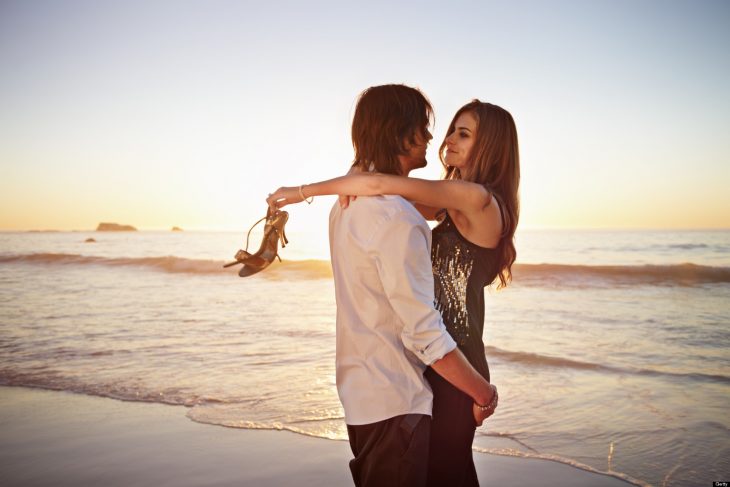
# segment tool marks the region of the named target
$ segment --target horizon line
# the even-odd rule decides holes
[[[247,230],[229,228],[221,228],[191,227],[187,228],[176,226],[179,230],[173,230],[172,227],[140,227],[135,230],[119,231],[99,231],[94,228],[84,229],[58,229],[48,228],[40,229],[36,228],[16,229],[4,229],[0,228],[0,233],[79,233],[83,232],[106,233],[162,232],[178,233],[193,232],[202,233],[206,232],[210,233],[221,232],[239,232]],[[730,226],[706,227],[652,227],[630,226],[625,227],[603,226],[595,226],[591,227],[581,226],[557,226],[535,225],[527,225],[516,230],[519,231],[573,231],[577,230],[592,231],[730,231]]]

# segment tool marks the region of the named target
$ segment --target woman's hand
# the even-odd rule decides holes
[[[473,403],[473,413],[475,420],[477,426],[481,426],[484,420],[491,416],[495,411],[498,404],[498,395],[496,387],[492,384],[493,393],[492,397],[489,403],[492,406],[487,409],[482,408],[482,407],[475,403]]]
[[[266,200],[269,207],[274,211],[290,204],[298,203],[303,201],[299,187],[281,187],[272,193],[270,193]]]
[[[266,200],[268,205],[272,211],[274,211],[290,204],[298,203],[306,200],[309,204],[314,196],[339,194],[338,202],[343,209],[348,207],[351,201],[355,200],[358,196],[340,194],[347,192],[357,192],[361,191],[365,194],[372,194],[371,181],[367,180],[361,180],[356,183],[348,181],[346,177],[340,177],[329,180],[295,187],[281,187],[274,192],[269,194]],[[357,168],[351,168],[346,175],[364,174]]]

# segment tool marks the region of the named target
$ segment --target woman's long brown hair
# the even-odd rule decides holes
[[[446,138],[454,132],[456,120],[465,112],[471,113],[477,119],[477,130],[474,144],[467,159],[466,169],[462,172],[457,168],[448,166],[445,161],[447,146],[445,138],[439,149],[439,156],[445,169],[444,179],[460,179],[484,185],[498,201],[504,216],[502,233],[498,247],[499,280],[498,289],[506,286],[512,279],[511,267],[516,258],[516,249],[514,243],[514,236],[519,218],[519,187],[520,175],[518,141],[515,123],[510,113],[498,106],[475,99],[458,110],[448,128]]]

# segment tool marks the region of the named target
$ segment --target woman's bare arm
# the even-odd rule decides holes
[[[301,202],[306,197],[337,194],[342,195],[368,196],[389,194],[398,195],[427,207],[438,209],[444,208],[453,209],[469,213],[480,211],[490,203],[492,197],[485,188],[478,184],[456,180],[441,180],[435,181],[391,175],[364,174],[353,174],[299,187],[281,187],[266,199],[270,206],[280,208],[289,204]]]

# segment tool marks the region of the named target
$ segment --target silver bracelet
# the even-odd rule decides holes
[[[307,203],[307,204],[311,204],[313,202],[313,198],[315,197],[312,196],[308,199],[305,197],[303,191],[303,186],[305,185],[300,185],[298,189],[299,189],[299,193],[303,201]]]

